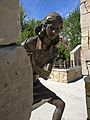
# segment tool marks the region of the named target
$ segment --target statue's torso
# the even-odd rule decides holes
[[[57,55],[57,50],[54,45],[50,45],[48,49],[46,50],[42,49],[44,48],[38,48],[40,49],[36,48],[38,42],[38,38],[36,36],[35,38],[33,37],[31,38],[25,42],[23,46],[24,46],[27,51],[28,52],[34,54],[35,61],[38,66],[41,67],[45,66],[47,64],[54,59],[55,59],[55,58]]]

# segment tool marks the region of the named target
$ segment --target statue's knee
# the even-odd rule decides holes
[[[64,109],[65,107],[65,102],[63,100],[59,100],[58,107],[59,108],[60,108]]]
[[[65,102],[63,100],[62,103],[63,101],[62,106],[64,110],[65,107]]]
[[[62,109],[60,108],[64,109],[65,107],[65,102],[61,99],[56,99],[54,100],[53,101],[53,106],[54,104],[57,108]]]

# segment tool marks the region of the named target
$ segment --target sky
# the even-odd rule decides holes
[[[20,4],[22,5],[25,12],[27,16],[27,20],[28,19],[32,18],[40,20],[42,19],[47,15],[52,12],[57,12],[63,17],[67,17],[69,14],[70,13],[78,6],[80,6],[80,0],[20,0]]]

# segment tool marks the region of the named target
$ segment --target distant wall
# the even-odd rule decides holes
[[[67,83],[78,79],[81,77],[82,77],[82,73],[81,66],[77,66],[79,67],[75,67],[67,69],[53,69],[50,76],[52,80],[63,83]]]
[[[81,45],[79,45],[75,47],[70,53],[70,60],[73,61],[73,66],[81,65]]]

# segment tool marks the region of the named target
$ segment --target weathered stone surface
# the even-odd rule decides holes
[[[80,65],[81,63],[81,44],[79,45],[73,49],[70,53],[70,60],[73,61],[73,66]]]
[[[89,27],[85,27],[81,29],[82,35],[82,37],[88,37],[90,32],[90,28]]]
[[[81,16],[81,28],[84,27],[90,27],[90,21],[89,23],[90,19],[90,13],[82,15]]]
[[[86,0],[80,0],[81,3],[86,2]]]
[[[86,6],[87,11],[90,12],[90,0],[86,0],[85,4]]]
[[[80,15],[81,14],[85,14],[88,13],[86,6],[87,5],[83,2],[80,7],[81,11]]]
[[[82,37],[82,42],[81,40],[82,44],[82,48],[84,51],[88,50],[89,44],[89,39],[87,35],[86,37]]]
[[[81,0],[80,12],[81,14],[81,21],[82,35],[82,51],[81,55],[82,63],[82,74],[84,75],[88,75],[90,76],[90,21],[89,23],[90,19],[90,0]],[[87,109],[88,116],[88,119],[90,119],[90,77],[87,77],[86,79],[85,77],[85,81],[86,95]]]
[[[82,59],[81,57],[82,61],[82,69],[83,67],[82,72],[83,75],[87,75],[90,74],[90,61],[89,63],[90,57],[90,50],[83,50],[82,48]],[[86,62],[87,61],[89,62]]]
[[[83,75],[88,75],[89,69],[88,71],[87,68],[86,61],[89,60],[90,60],[90,56],[89,58],[90,54],[90,21],[89,23],[90,19],[90,13],[88,12],[86,14],[86,11],[88,11],[87,6],[90,4],[90,0],[81,0],[81,4],[82,2],[80,11],[81,15],[81,24],[82,38],[82,42],[81,40],[82,46],[81,56],[82,62],[82,71]],[[88,69],[90,68],[89,64],[88,66]]]
[[[20,17],[19,12],[19,0],[0,0],[0,44],[8,44],[16,42],[20,39],[20,28],[19,15]]]
[[[30,59],[27,55],[26,50],[21,46],[13,46],[15,45],[8,47],[0,48],[0,120],[29,120],[31,110],[32,106],[32,73],[32,69],[30,61]]]
[[[55,81],[65,83],[72,82],[70,81],[75,80],[81,77],[82,75],[82,73],[81,66],[77,67],[76,67],[68,69],[53,69],[50,76],[53,81]]]
[[[90,0],[83,0],[82,4],[80,5],[81,13],[82,14],[88,14],[90,11]]]

